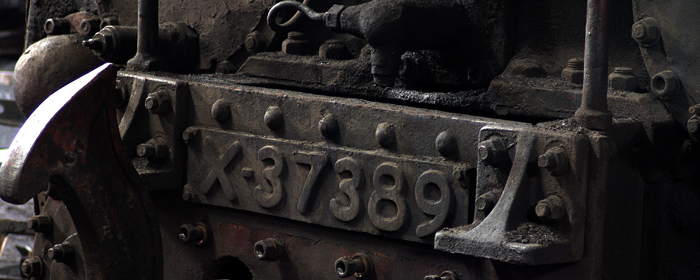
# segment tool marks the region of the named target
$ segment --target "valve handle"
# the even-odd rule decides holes
[[[289,0],[288,0],[277,3],[270,10],[267,17],[267,22],[271,29],[276,32],[281,32],[290,31],[290,26],[289,22],[282,24],[278,24],[276,20],[277,16],[281,14],[283,10],[288,9],[294,9],[300,12],[311,20],[318,21],[324,20],[324,13],[319,13],[313,10],[308,6],[298,2]]]

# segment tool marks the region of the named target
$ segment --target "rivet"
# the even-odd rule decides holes
[[[335,116],[331,114],[326,114],[319,122],[318,127],[322,135],[327,138],[330,139],[334,138],[339,132],[339,129],[338,122]]]
[[[396,143],[396,138],[394,126],[392,124],[385,122],[378,124],[375,133],[375,138],[378,143],[381,147],[388,148],[393,147]]]
[[[230,115],[230,111],[229,102],[226,101],[222,99],[219,99],[212,105],[211,112],[212,117],[218,122],[220,123],[224,123],[225,122],[229,119]]]
[[[443,131],[437,136],[435,141],[435,145],[440,154],[441,154],[445,157],[452,157],[458,154],[458,145],[456,139],[447,131]]]
[[[270,106],[266,111],[264,117],[264,121],[267,127],[272,130],[275,131],[280,129],[283,127],[284,123],[283,115],[279,106]]]

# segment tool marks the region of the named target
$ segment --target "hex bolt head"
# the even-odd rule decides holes
[[[490,191],[478,197],[475,202],[475,206],[477,210],[483,212],[487,214],[494,208],[500,197],[500,195],[494,191]]]
[[[385,122],[378,124],[375,133],[375,138],[377,142],[381,147],[386,148],[390,148],[395,146],[397,142],[394,126],[392,124]]]
[[[197,223],[193,224],[184,224],[179,228],[178,236],[181,242],[186,243],[194,243],[200,245],[204,244],[209,238],[208,236],[210,231],[208,227],[203,223]]]
[[[349,276],[361,277],[365,275],[373,273],[373,265],[371,260],[368,255],[363,253],[359,253],[352,256],[348,256],[342,257],[336,260],[335,265],[335,270],[339,277],[344,278],[351,277]]]
[[[288,33],[288,38],[282,42],[282,52],[286,54],[302,55],[310,53],[311,46],[309,42],[305,38],[303,32],[293,31]]]
[[[79,27],[79,33],[82,35],[92,36],[99,31],[100,21],[99,19],[83,19],[80,24]]]
[[[230,109],[229,102],[222,99],[220,99],[215,102],[214,103],[211,108],[211,115],[217,122],[222,123],[226,122],[230,117],[231,113]]]
[[[141,157],[147,157],[149,161],[160,161],[165,159],[169,157],[169,149],[165,138],[159,136],[137,146],[137,155]]]
[[[494,138],[480,142],[478,148],[478,152],[479,160],[488,165],[495,165],[504,162],[507,158],[507,153],[505,144],[504,139],[500,138]]]
[[[30,278],[34,277],[37,278],[43,275],[44,266],[44,262],[41,257],[36,256],[26,259],[21,265],[21,271],[23,275]]]
[[[670,100],[676,97],[678,92],[680,88],[680,80],[674,72],[670,70],[665,70],[653,76],[651,80],[651,92],[660,99],[665,100]]]
[[[28,228],[36,232],[41,233],[45,235],[50,234],[53,228],[51,216],[50,218],[48,215],[42,214],[40,215],[34,216],[27,221],[27,228]]]
[[[74,250],[73,245],[65,243],[63,244],[58,244],[54,246],[47,251],[47,257],[57,262],[65,262],[70,261],[74,254]]]
[[[154,92],[149,93],[145,101],[145,108],[149,110],[153,114],[163,114],[169,112],[172,108],[170,97],[166,90],[158,90]]]
[[[258,31],[253,31],[247,35],[244,43],[247,51],[252,53],[256,53],[264,51],[267,47],[268,43],[267,40],[263,34]]]
[[[616,67],[613,72],[608,77],[608,87],[614,90],[627,91],[634,91],[638,84],[639,80],[634,74],[632,68],[624,67]]]
[[[455,138],[447,131],[442,131],[436,138],[435,142],[435,146],[438,151],[442,156],[447,157],[454,157],[458,155],[458,144]]]
[[[281,110],[279,106],[270,106],[266,111],[264,117],[264,121],[267,127],[272,130],[275,131],[279,130],[283,127],[284,123],[284,118]]]
[[[660,39],[660,33],[657,22],[654,18],[649,17],[638,21],[633,25],[631,33],[632,38],[636,40],[641,46],[647,48],[652,47],[658,43]]]
[[[319,122],[318,127],[322,135],[326,138],[331,139],[335,137],[339,132],[339,127],[337,119],[334,115],[330,114],[326,114]]]
[[[549,149],[543,154],[538,157],[538,165],[539,167],[548,169],[553,175],[561,175],[569,170],[569,163],[567,155],[566,157],[566,152],[564,148],[557,146]]]
[[[279,259],[282,254],[283,250],[283,246],[277,240],[272,238],[261,240],[255,243],[254,248],[254,253],[258,259],[268,261],[275,261]]]
[[[567,67],[563,69],[561,76],[564,80],[568,81],[574,84],[583,84],[583,60],[580,58],[572,58],[567,62]]]
[[[538,217],[543,221],[547,221],[558,220],[566,216],[566,208],[564,202],[559,196],[551,195],[546,198],[538,202],[535,208],[535,212]]]
[[[319,55],[320,57],[328,59],[343,60],[353,58],[348,49],[342,41],[335,39],[330,39],[325,42],[320,46],[319,51]]]

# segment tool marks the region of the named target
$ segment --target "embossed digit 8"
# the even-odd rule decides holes
[[[416,228],[416,234],[420,237],[424,237],[435,233],[444,223],[451,210],[452,197],[452,193],[448,183],[443,173],[435,170],[428,170],[420,175],[415,186],[415,193],[416,201],[420,209],[426,214],[435,216],[433,219],[422,223]],[[438,201],[427,197],[431,190],[427,188],[432,185],[437,186],[441,195]]]
[[[272,188],[272,192],[268,193],[263,185],[258,185],[254,190],[254,197],[261,207],[270,208],[277,206],[282,201],[284,190],[280,177],[284,168],[284,158],[279,149],[273,146],[265,146],[258,151],[258,158],[262,161],[269,159],[273,161],[272,165],[264,168],[263,173],[263,184],[267,183]]]
[[[375,190],[370,197],[368,205],[368,212],[371,222],[378,228],[385,231],[396,231],[402,227],[406,219],[406,205],[404,195],[406,186],[405,185],[402,172],[395,163],[387,163],[380,164],[376,169],[373,176],[373,183]],[[392,202],[396,207],[396,214],[392,217],[386,217],[378,213],[379,202],[384,200]],[[385,180],[393,181],[393,186],[386,186]]]
[[[352,157],[346,157],[338,160],[335,164],[335,170],[339,175],[344,172],[348,172],[351,174],[351,178],[343,179],[339,184],[339,189],[350,199],[349,206],[342,206],[338,198],[332,198],[330,201],[330,208],[333,215],[338,219],[342,221],[351,221],[358,215],[361,203],[359,194],[357,190],[361,185],[363,181],[362,178],[362,169]]]

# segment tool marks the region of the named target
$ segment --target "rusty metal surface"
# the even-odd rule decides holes
[[[113,65],[105,64],[58,91],[40,106],[40,113],[32,115],[18,135],[12,145],[10,158],[0,167],[2,186],[1,195],[3,200],[15,203],[24,203],[51,185],[51,195],[63,202],[72,216],[80,241],[84,258],[92,261],[86,264],[85,273],[86,278],[111,279],[139,278],[158,279],[162,273],[161,244],[149,199],[134,170],[123,152],[114,113],[114,100],[108,97],[113,94],[117,68]],[[45,256],[33,256],[34,261],[40,263]],[[84,121],[83,125],[74,125],[80,121]],[[104,156],[94,157],[98,152]]]

